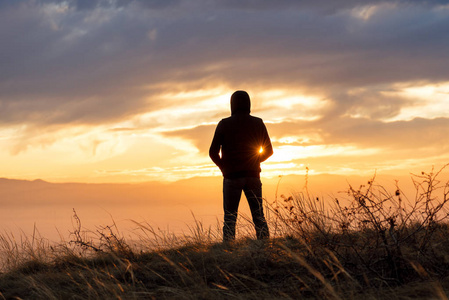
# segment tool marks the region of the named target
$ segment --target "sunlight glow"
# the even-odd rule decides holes
[[[147,112],[140,115],[135,118],[135,123],[145,126],[146,125],[159,124],[158,131],[171,130],[193,127],[203,124],[209,124],[212,116],[223,114],[223,118],[229,111],[229,90],[224,88],[216,88],[218,89],[206,90],[180,91],[181,92],[163,94],[156,97],[159,101],[167,104],[164,107]],[[218,121],[214,119],[214,125]]]
[[[323,113],[323,109],[331,103],[321,95],[308,94],[307,92],[299,90],[288,90],[272,89],[253,95],[255,100],[252,104],[252,111],[256,111],[258,116],[260,109],[260,114],[263,119],[269,122],[281,122],[288,119],[291,120],[306,120],[310,121],[315,120],[321,117]]]
[[[27,127],[5,127],[0,132],[0,143],[2,171],[10,177],[29,179],[41,178],[58,182],[70,181],[107,182],[134,182],[154,180],[161,181],[172,181],[199,176],[221,176],[220,170],[213,164],[204,149],[193,143],[191,139],[167,135],[163,132],[170,131],[195,129],[198,125],[209,125],[211,132],[220,119],[230,115],[229,99],[230,93],[228,88],[222,86],[212,89],[172,89],[171,92],[155,95],[153,101],[164,104],[154,106],[141,114],[100,126],[90,126],[86,125],[48,128],[44,131],[37,131]],[[356,166],[348,166],[344,169],[331,166],[334,160],[344,160],[352,156],[360,158],[381,153],[380,149],[371,148],[367,149],[351,144],[325,144],[321,133],[311,132],[306,134],[301,131],[294,133],[286,131],[284,136],[270,136],[275,144],[274,154],[262,166],[264,176],[270,177],[285,174],[304,174],[304,165],[312,163],[316,173],[323,172],[359,172]],[[269,90],[252,96],[256,116],[262,117],[268,127],[275,122],[279,127],[287,120],[312,120],[320,117],[330,102],[319,96],[304,95],[295,90]],[[444,116],[449,106],[449,83],[437,85],[401,85],[386,94],[405,99],[409,105],[403,108],[396,119],[410,119],[417,116],[429,117]],[[205,144],[210,143],[210,137],[203,133],[199,133]],[[257,154],[263,153],[264,149],[260,147]],[[354,90],[353,93],[364,92]]]
[[[291,109],[295,107],[300,106],[310,108],[316,108],[321,107],[325,105],[324,101],[318,97],[314,96],[307,96],[302,93],[297,91],[275,90],[269,90],[257,96],[265,98],[265,105],[269,104],[274,106],[279,107],[286,109]]]
[[[355,146],[333,145],[320,145],[302,146],[284,145],[276,148],[276,150],[273,155],[270,159],[270,161],[275,162],[287,162],[300,159],[304,159],[312,157],[320,157],[337,155],[340,156],[348,156],[355,155],[364,156],[371,155],[379,151],[376,149],[359,149]]]

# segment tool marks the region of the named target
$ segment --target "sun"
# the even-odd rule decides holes
[[[263,147],[261,146],[258,152],[261,153],[263,153]]]

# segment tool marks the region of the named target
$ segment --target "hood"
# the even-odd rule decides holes
[[[247,92],[239,90],[239,91],[234,92],[231,97],[231,114],[233,115],[236,113],[244,113],[249,114],[250,112],[250,106],[251,106],[250,102],[250,98]]]

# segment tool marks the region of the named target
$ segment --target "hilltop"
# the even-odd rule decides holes
[[[347,189],[346,194],[330,200],[301,193],[293,195],[281,195],[275,203],[267,208],[272,239],[260,241],[253,240],[250,223],[239,220],[238,239],[235,243],[220,244],[220,233],[197,222],[188,235],[178,236],[156,230],[144,222],[135,222],[141,231],[140,240],[127,240],[120,232],[115,224],[98,228],[94,231],[84,231],[76,211],[73,220],[75,225],[67,242],[54,244],[35,236],[17,241],[6,235],[0,237],[0,249],[3,259],[3,272],[0,276],[0,295],[5,299],[68,299],[263,299],[411,299],[415,298],[446,299],[449,291],[449,229],[447,207],[449,200],[449,184],[438,180],[439,171],[415,175],[416,197],[407,201],[401,189],[388,189],[372,180],[359,187]]]

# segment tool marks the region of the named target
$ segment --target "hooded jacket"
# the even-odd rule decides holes
[[[273,151],[270,139],[265,125],[261,119],[250,115],[250,100],[248,94],[243,91],[236,91],[231,98],[231,116],[220,121],[217,126],[209,151],[209,155],[214,162],[221,170],[225,178],[256,177],[260,177],[261,168],[260,163],[272,155]],[[259,152],[262,147],[263,151]]]

